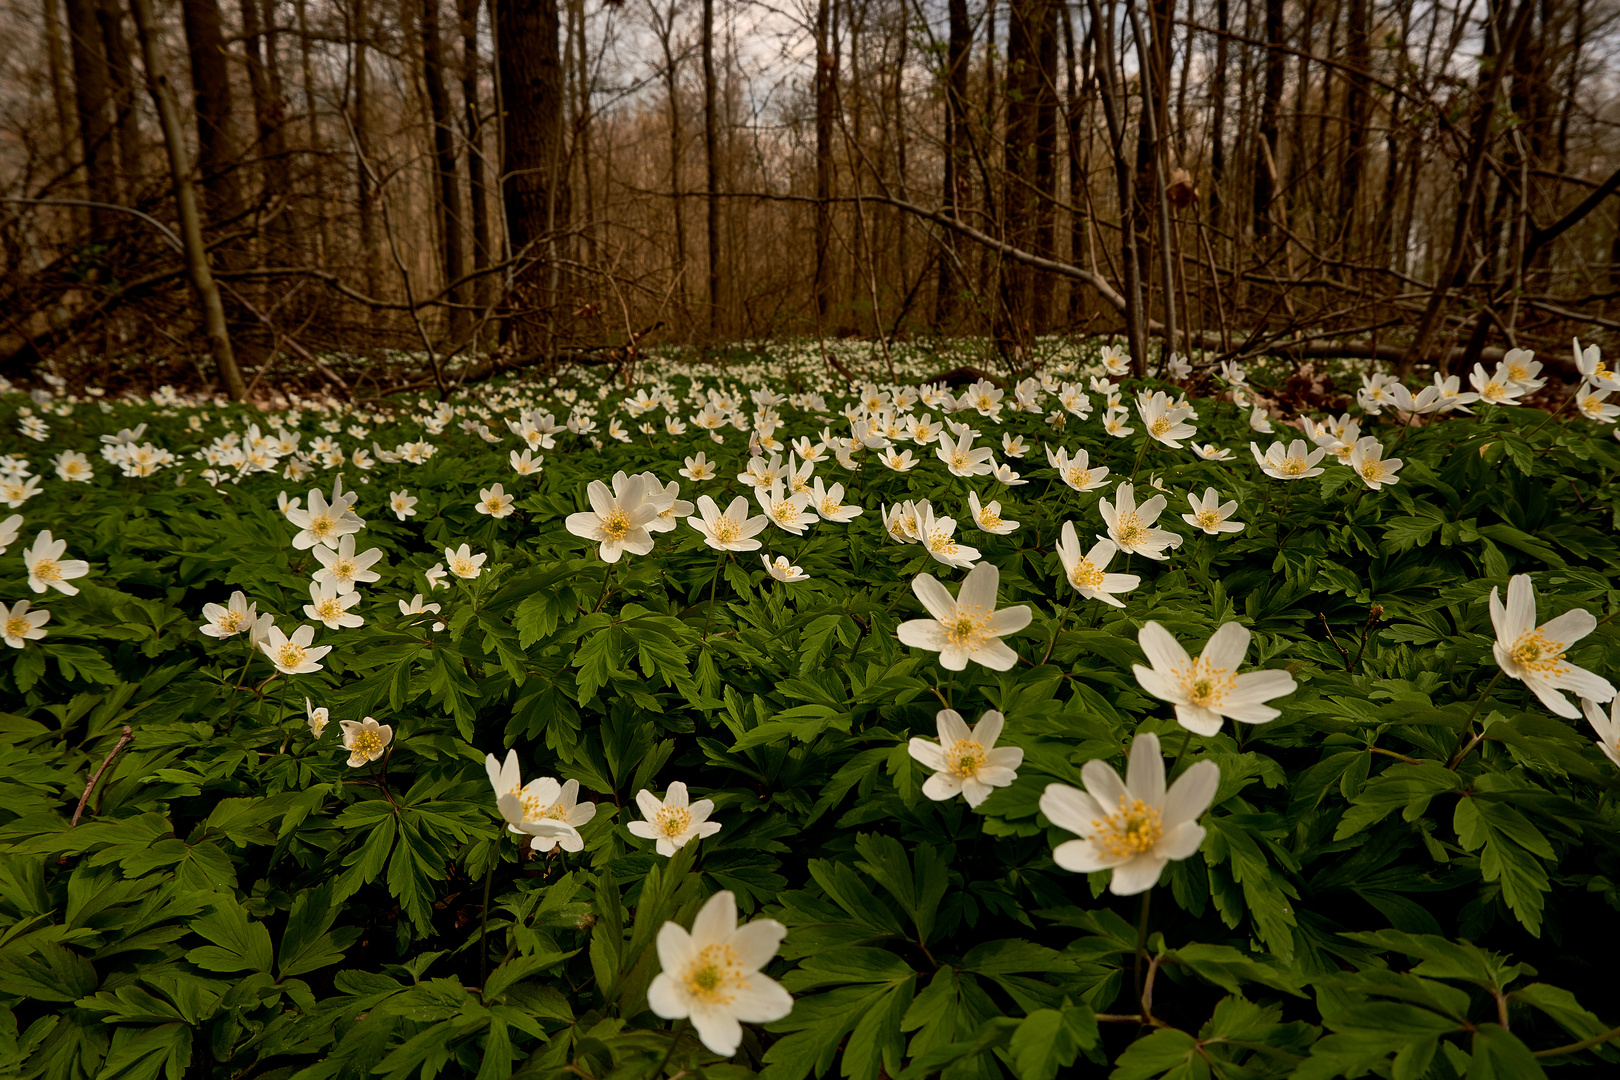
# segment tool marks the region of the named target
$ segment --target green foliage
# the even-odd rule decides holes
[[[1602,675],[1620,671],[1617,448],[1604,429],[1508,407],[1409,428],[1363,419],[1406,464],[1397,484],[1374,491],[1330,458],[1319,482],[1281,483],[1253,466],[1246,406],[1199,397],[1198,440],[1234,448],[1234,460],[1214,463],[1059,413],[964,414],[993,446],[1002,433],[1026,440],[1025,488],[952,478],[925,445],[913,472],[817,464],[865,512],[851,522],[759,537],[810,577],[783,585],[750,554],[718,557],[684,522],[610,567],[563,525],[592,480],[648,469],[667,483],[701,446],[720,478],[681,488],[728,504],[748,459],[745,432],[677,434],[622,411],[624,394],[508,385],[458,399],[261,417],[163,399],[50,412],[18,394],[0,397],[8,432],[26,407],[50,421],[45,451],[94,450],[99,436],[139,422],[180,460],[152,477],[127,477],[97,456],[93,482],[61,483],[21,435],[6,446],[47,478],[0,570],[1,599],[29,598],[52,619],[0,668],[0,1076],[24,1080],[362,1080],[652,1077],[1042,1080],[1093,1073],[1123,1080],[1539,1078],[1553,1064],[1615,1065],[1612,922],[1620,905],[1620,775],[1585,722],[1557,718],[1515,680],[1495,679],[1488,592],[1533,573],[1545,619],[1579,607],[1600,620],[1568,659]],[[241,590],[286,631],[302,623],[314,559],[276,508],[277,492],[330,491],[337,467],[297,484],[263,472],[206,483],[195,455],[250,424],[296,428],[307,458],[323,435],[342,445],[381,581],[359,586],[363,627],[317,631],[322,670],[282,677],[244,639],[201,636],[202,606]],[[1039,812],[1048,783],[1076,785],[1089,760],[1120,768],[1133,735],[1152,731],[1177,765],[1215,761],[1222,777],[1198,852],[1167,867],[1149,906],[1056,867],[1051,848],[1071,837]],[[664,923],[683,924],[719,889],[788,932],[767,973],[795,996],[790,1015],[746,1030],[730,1062],[648,1007]],[[923,615],[909,582],[926,570],[954,587],[962,575],[887,537],[879,508],[925,497],[1001,570],[1001,604],[1033,608],[1013,671],[949,671],[896,639],[897,624]],[[1139,627],[1154,618],[1194,650],[1224,621],[1253,629],[1248,668],[1287,668],[1299,684],[1275,721],[1192,737],[1133,678]],[[1121,609],[1071,599],[1053,545],[1065,520],[1085,538],[1103,529],[1095,493],[1074,493],[1044,465],[1041,444],[1085,447],[1118,478],[1160,479],[1171,504],[1159,524],[1186,537],[1167,562],[1110,566],[1143,577]],[[942,700],[972,721],[991,708],[1007,716],[1001,743],[1024,752],[1016,780],[977,807],[927,798],[908,740],[934,737]],[[505,829],[483,766],[516,746],[524,775],[572,780],[597,810],[577,852],[536,850]],[[524,407],[566,415],[585,403],[626,425],[629,441],[559,432],[539,477],[521,476],[463,420],[502,435]],[[720,832],[664,857],[629,832],[638,793],[679,782],[713,805]],[[92,567],[75,596],[30,593],[18,550],[47,527]],[[728,391],[820,385],[817,368],[678,372],[644,389]],[[1218,538],[1181,526],[1186,497],[1209,486],[1236,502],[1243,531]],[[394,729],[382,759],[350,768],[338,724],[371,716]],[[785,401],[777,441],[844,427],[833,402]],[[479,577],[433,587],[426,571],[462,542],[489,556]],[[353,464],[355,450],[428,439],[438,452],[423,463]],[[970,489],[1021,525],[1007,536],[974,531],[965,506]],[[510,518],[477,514],[478,492],[499,480],[518,501]],[[407,521],[387,509],[400,487],[421,500]],[[305,698],[333,721],[312,733]],[[440,611],[401,614],[416,592]]]

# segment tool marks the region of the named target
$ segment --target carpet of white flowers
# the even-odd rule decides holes
[[[1579,391],[1549,397],[1530,354],[1423,385],[1369,372],[1335,410],[1296,416],[1281,404],[1290,370],[1171,363],[1144,381],[1113,348],[1063,346],[1022,382],[928,383],[939,360],[788,348],[729,366],[652,362],[628,378],[592,371],[362,403],[300,399],[263,413],[161,390],[149,398],[0,393],[0,1077],[34,1080],[504,1080],[508,1077],[1179,1078],[1535,1078],[1556,1067],[1616,1068],[1620,725],[1611,712],[1620,665],[1614,372],[1578,345]]]

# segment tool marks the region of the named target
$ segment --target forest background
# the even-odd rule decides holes
[[[0,22],[0,375],[85,372],[118,381],[103,361],[121,359],[144,390],[191,371],[236,397],[300,370],[341,395],[464,379],[560,359],[624,360],[646,346],[814,337],[973,335],[986,342],[986,366],[1028,367],[1033,339],[1047,333],[1121,333],[1141,363],[1153,338],[1198,356],[1344,356],[1461,371],[1521,344],[1562,365],[1571,334],[1603,339],[1620,321],[1620,152],[1615,0],[795,0],[400,0],[9,0]]]

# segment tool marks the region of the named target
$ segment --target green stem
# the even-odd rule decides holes
[[[677,1019],[671,1029],[671,1035],[670,1042],[663,1057],[654,1070],[646,1075],[650,1077],[657,1077],[662,1075],[667,1067],[681,1038],[681,1026],[684,1021]]]
[[[601,610],[604,604],[609,591],[609,587],[614,564],[608,562],[605,569],[602,591],[597,602],[593,608],[593,612]]]
[[[1069,614],[1078,595],[1076,591],[1071,591],[1069,601],[1054,624],[1051,639],[1038,666],[1043,665],[1050,659],[1060,632],[1062,622]]]
[[[500,851],[498,840],[495,849],[491,856],[484,883],[481,913],[481,927],[479,941],[480,971],[480,992],[487,981],[487,966],[488,956],[486,943],[488,923],[488,913],[493,879],[496,865],[499,860]]]
[[[1460,734],[1459,741],[1466,736],[1483,705],[1500,680],[1504,672],[1500,668],[1475,704]],[[1484,731],[1482,730],[1470,740],[1460,747],[1447,766],[1448,769],[1455,771],[1468,754],[1483,740]]]
[[[1150,910],[1150,900],[1152,892],[1151,887],[1142,893],[1142,901],[1138,923],[1134,965],[1134,977],[1137,999],[1141,1001],[1143,994],[1143,963]],[[1147,1011],[1144,1006],[1143,1013]]]
[[[725,559],[725,551],[718,552],[715,568],[711,580],[708,603],[705,610],[705,618],[702,637],[706,638],[710,626],[715,600],[718,579]]]
[[[1184,729],[1184,737],[1170,768],[1169,775],[1173,777],[1177,767],[1187,751],[1192,733],[1191,729]]]

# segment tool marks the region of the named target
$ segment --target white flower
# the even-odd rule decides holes
[[[1482,364],[1476,363],[1470,375],[1470,382],[1476,392],[1480,401],[1490,405],[1519,404],[1519,396],[1524,392],[1522,387],[1512,381],[1507,372],[1505,362],[1498,364],[1495,373],[1487,375]]]
[[[1200,497],[1189,492],[1188,499],[1192,512],[1180,515],[1184,521],[1210,535],[1239,532],[1245,527],[1244,523],[1229,520],[1239,504],[1234,500],[1224,503],[1219,503],[1219,495],[1214,487],[1206,487],[1204,494]]]
[[[1583,349],[1577,337],[1573,341],[1575,364],[1583,379],[1601,390],[1620,390],[1620,375],[1606,366],[1601,357],[1601,350],[1597,344],[1588,345]]]
[[[713,464],[707,461],[704,453],[700,451],[695,457],[688,457],[684,459],[685,463],[684,467],[678,471],[679,475],[695,482],[705,481],[714,478],[716,471]]]
[[[355,538],[353,534],[346,534],[338,541],[336,549],[323,545],[317,546],[312,550],[323,567],[312,575],[316,582],[329,582],[346,589],[351,589],[355,583],[371,583],[379,580],[381,576],[369,568],[383,557],[381,548],[371,548],[357,555],[354,550]]]
[[[970,517],[978,529],[996,535],[1006,535],[1017,529],[1020,522],[1006,519],[1001,516],[1001,505],[998,500],[982,505],[976,492],[969,492]]]
[[[23,515],[15,514],[0,521],[0,554],[4,553],[18,538],[24,519]]]
[[[1597,389],[1584,381],[1575,393],[1575,400],[1578,411],[1587,419],[1600,423],[1613,423],[1620,418],[1620,405],[1609,403],[1605,400],[1610,392],[1608,389]]]
[[[1517,348],[1506,351],[1498,367],[1499,372],[1505,374],[1508,381],[1521,393],[1530,393],[1543,387],[1546,383],[1546,379],[1537,377],[1543,366],[1541,362],[1533,360],[1534,354],[1532,350]]]
[[[1280,480],[1297,480],[1320,475],[1324,470],[1315,466],[1327,453],[1325,448],[1310,449],[1305,440],[1296,439],[1286,446],[1282,441],[1273,442],[1263,456],[1256,443],[1250,442],[1251,453],[1265,474]]]
[[[0,603],[0,635],[8,646],[19,649],[25,646],[26,641],[44,638],[49,633],[42,628],[51,616],[47,610],[30,610],[31,602],[27,600],[20,600],[10,608]]]
[[[534,457],[530,449],[526,448],[520,451],[516,450],[510,451],[509,458],[512,469],[520,476],[538,475],[543,471],[542,467],[543,457]]]
[[[314,627],[301,624],[289,638],[279,627],[272,625],[267,628],[266,639],[260,642],[258,647],[272,662],[279,672],[290,675],[308,673],[321,670],[322,665],[317,662],[332,650],[331,646],[311,647]]]
[[[85,454],[65,450],[54,459],[55,471],[61,480],[75,482],[88,482],[93,479],[94,473]]]
[[[695,506],[690,502],[679,498],[679,483],[674,481],[665,485],[651,472],[640,473],[645,485],[646,500],[657,513],[645,526],[651,532],[669,532],[676,528],[679,520],[690,516]]]
[[[1582,699],[1582,705],[1586,716],[1599,736],[1597,744],[1604,753],[1616,766],[1620,768],[1620,697],[1617,697],[1606,717],[1598,703],[1590,699]]]
[[[1197,661],[1191,660],[1172,634],[1155,621],[1145,622],[1137,639],[1152,668],[1132,665],[1137,681],[1148,693],[1175,706],[1178,724],[1197,734],[1211,737],[1219,732],[1223,717],[1255,725],[1275,719],[1281,713],[1263,702],[1293,692],[1296,683],[1285,669],[1269,669],[1237,674],[1250,640],[1250,631],[1236,622],[1225,623],[1211,636]]]
[[[38,534],[32,547],[24,549],[22,554],[28,573],[28,584],[35,593],[44,593],[51,587],[67,595],[77,595],[80,590],[68,582],[84,576],[89,572],[89,564],[82,560],[66,560],[62,558],[67,546],[65,540],[53,540],[51,530],[45,530]]]
[[[257,618],[256,605],[248,602],[244,593],[239,590],[233,592],[227,606],[215,604],[206,604],[203,609],[203,616],[207,621],[200,629],[204,635],[220,639],[227,638],[249,629]]]
[[[1226,461],[1231,459],[1232,451],[1228,448],[1217,447],[1213,444],[1196,445],[1192,447],[1196,455],[1205,461]]]
[[[392,725],[380,725],[369,715],[361,721],[340,721],[343,748],[350,752],[346,763],[351,767],[361,767],[382,757],[393,736]]]
[[[762,560],[766,570],[775,580],[786,583],[806,580],[809,576],[798,566],[792,565],[786,557],[778,556],[774,560],[768,555],[763,555]]]
[[[506,494],[502,484],[497,482],[489,489],[480,489],[479,499],[475,508],[478,513],[488,515],[495,519],[503,519],[511,515],[513,511],[514,497]]]
[[[938,436],[939,445],[936,450],[937,457],[946,464],[948,471],[953,475],[966,478],[989,474],[995,468],[992,462],[993,452],[989,447],[973,448],[972,443],[973,436],[970,432],[961,434],[959,438],[954,439],[949,435],[942,433]]]
[[[1007,457],[1022,458],[1029,450],[1022,437],[1004,433],[1002,439],[1003,452]]]
[[[1008,486],[1023,486],[1029,482],[1020,478],[1020,474],[1012,469],[1010,463],[1002,462],[996,464],[991,474],[995,480]]]
[[[1349,452],[1349,465],[1371,489],[1376,490],[1383,485],[1393,485],[1400,479],[1395,475],[1402,466],[1402,459],[1382,459],[1383,447],[1375,436],[1365,436],[1355,442]]]
[[[329,629],[354,628],[364,625],[364,618],[347,610],[361,601],[356,592],[341,592],[343,586],[334,580],[315,581],[310,586],[311,603],[303,607],[305,615],[321,622]]]
[[[922,793],[933,801],[946,801],[962,793],[970,807],[978,807],[995,788],[1009,786],[1016,778],[1016,770],[1023,761],[1023,749],[1012,747],[995,749],[994,745],[1004,726],[1004,716],[998,711],[985,712],[976,726],[969,729],[960,714],[946,708],[936,715],[938,742],[913,736],[909,744],[909,755],[935,773],[923,784]]]
[[[472,554],[468,544],[462,543],[458,549],[444,548],[445,560],[451,573],[460,578],[467,579],[476,579],[481,573],[482,566],[488,557],[486,553]],[[430,580],[432,572],[429,570]]]
[[[953,518],[936,516],[931,506],[924,507],[918,526],[918,530],[921,541],[931,557],[945,565],[960,568],[971,567],[981,557],[978,549],[957,542],[955,538],[956,522]]]
[[[1192,437],[1196,432],[1193,426],[1183,421],[1194,413],[1190,406],[1173,407],[1164,391],[1157,391],[1150,395],[1144,392],[1138,394],[1137,409],[1147,435],[1171,448],[1180,449],[1183,440]]]
[[[570,534],[599,543],[599,556],[604,562],[615,563],[627,552],[637,555],[648,555],[654,546],[652,536],[646,525],[659,515],[659,507],[645,499],[646,483],[642,476],[627,477],[621,470],[612,477],[612,491],[601,480],[593,480],[586,490],[592,511],[569,514],[564,524]]]
[[[1219,768],[1213,761],[1194,762],[1166,792],[1165,767],[1157,736],[1149,732],[1136,735],[1128,754],[1127,776],[1124,780],[1102,760],[1092,759],[1081,768],[1085,792],[1063,784],[1049,784],[1040,800],[1040,810],[1054,824],[1081,837],[1056,846],[1052,858],[1061,867],[1079,874],[1111,869],[1110,893],[1121,896],[1138,894],[1156,885],[1167,861],[1184,859],[1197,852],[1207,832],[1196,820],[1210,807],[1219,785]]]
[[[814,510],[810,509],[811,494],[805,490],[789,494],[785,492],[783,482],[778,479],[767,487],[762,485],[755,488],[755,497],[768,519],[786,532],[796,535],[802,535],[806,527],[817,520]]]
[[[306,696],[306,705],[307,725],[313,737],[319,740],[329,722],[329,711],[326,707],[314,708],[310,699]]]
[[[1249,419],[1249,425],[1251,429],[1259,433],[1272,433],[1274,429],[1272,424],[1266,413],[1260,406],[1256,405],[1252,409]]]
[[[293,547],[298,550],[306,550],[318,544],[335,544],[340,536],[360,531],[364,523],[349,509],[349,503],[341,499],[330,505],[320,490],[310,490],[308,508],[302,510],[290,505],[285,512],[287,519],[301,530],[293,538]]]
[[[1065,521],[1056,547],[1067,581],[1085,598],[1098,600],[1116,607],[1125,607],[1116,596],[1139,587],[1141,579],[1138,575],[1105,573],[1105,569],[1118,549],[1113,540],[1099,539],[1089,552],[1082,557],[1073,522]]]
[[[1598,620],[1584,609],[1572,609],[1539,626],[1535,625],[1536,609],[1535,589],[1527,573],[1510,577],[1505,608],[1499,600],[1497,588],[1492,587],[1488,607],[1497,639],[1493,646],[1493,655],[1504,673],[1524,683],[1552,712],[1567,718],[1578,718],[1581,711],[1560,692],[1566,690],[1600,703],[1610,702],[1616,695],[1615,687],[1603,678],[1564,659],[1569,647],[1595,630]]]
[[[408,494],[408,490],[402,490],[395,492],[390,492],[389,501],[389,508],[397,517],[401,521],[405,521],[407,517],[415,515],[418,498]]]
[[[792,997],[778,984],[760,971],[772,959],[787,930],[775,920],[759,919],[739,927],[734,896],[729,890],[716,893],[695,916],[691,934],[674,922],[666,922],[658,933],[657,948],[661,970],[647,989],[647,1004],[654,1013],[666,1019],[690,1018],[699,1038],[710,1051],[728,1057],[736,1053],[742,1038],[741,1023],[766,1023],[784,1018],[792,1011]]]
[[[1116,346],[1110,345],[1104,347],[1099,357],[1109,375],[1120,377],[1130,374],[1131,366],[1131,357]]]
[[[492,754],[485,756],[486,772],[497,799],[497,806],[511,833],[531,836],[531,848],[541,851],[548,851],[560,845],[565,852],[583,851],[584,842],[577,829],[594,819],[597,807],[592,803],[578,804],[578,781],[572,780],[562,783],[551,777],[536,778],[527,784],[522,783],[516,749],[511,749],[503,764]]]
[[[446,588],[450,587],[447,581],[448,574],[443,563],[438,562],[424,572],[425,579],[431,589]]]
[[[1066,448],[1059,448],[1055,453],[1048,445],[1046,452],[1048,462],[1058,473],[1060,478],[1066,485],[1079,492],[1090,491],[1105,485],[1110,471],[1107,467],[1090,468],[1088,451],[1080,448],[1071,459]]]
[[[940,664],[950,670],[963,670],[970,659],[994,670],[1008,671],[1018,662],[1017,654],[1000,639],[1025,628],[1031,620],[1031,610],[1024,605],[996,611],[999,570],[992,563],[982,563],[966,574],[956,598],[931,574],[919,574],[912,582],[914,592],[932,618],[905,621],[898,626],[898,636],[902,644],[940,653]]]
[[[1137,507],[1135,500],[1134,485],[1122,481],[1116,489],[1115,500],[1112,504],[1106,499],[1099,500],[1098,508],[1107,525],[1107,536],[1123,551],[1162,561],[1168,558],[1166,550],[1179,547],[1184,540],[1181,536],[1153,526],[1168,503],[1165,496],[1159,493]]]
[[[687,524],[702,534],[708,546],[723,551],[755,551],[762,546],[761,542],[753,538],[767,526],[767,519],[763,516],[748,517],[749,503],[743,496],[736,496],[724,513],[720,512],[717,505],[709,495],[703,495],[696,500],[699,514],[686,518]]]
[[[893,471],[903,473],[909,471],[921,462],[913,457],[911,450],[897,451],[891,448],[880,453],[879,459],[885,466]]]
[[[816,478],[810,490],[811,499],[809,505],[816,513],[821,520],[834,523],[845,523],[864,512],[862,507],[842,502],[845,492],[844,485],[835,482],[830,488],[824,487],[822,478]]]
[[[628,822],[629,832],[638,837],[655,840],[657,853],[669,857],[691,840],[707,837],[720,831],[721,824],[707,820],[714,807],[712,800],[705,799],[689,802],[687,786],[682,782],[673,780],[661,801],[644,788],[637,793],[636,801],[646,820]]]

